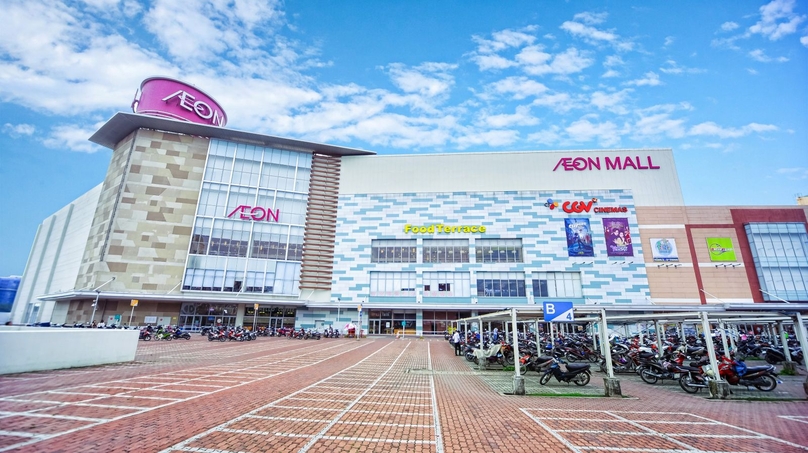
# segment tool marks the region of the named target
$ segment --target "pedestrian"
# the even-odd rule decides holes
[[[455,330],[452,337],[452,343],[454,344],[455,354],[456,356],[461,355],[462,355],[461,350],[461,337],[459,331],[460,330]]]

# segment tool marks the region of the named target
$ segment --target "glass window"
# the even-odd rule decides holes
[[[469,263],[469,241],[461,239],[459,240],[440,240],[424,239],[423,244],[423,261],[426,263]]]
[[[580,273],[574,272],[542,272],[534,274],[537,277],[532,280],[533,294],[535,298],[582,298],[582,293],[581,278]]]
[[[417,262],[417,257],[416,240],[371,240],[371,262],[376,263],[412,263]]]
[[[370,296],[415,296],[416,275],[415,272],[370,272]]]
[[[478,272],[476,275],[477,296],[484,297],[526,297],[524,273],[519,272]]]
[[[804,224],[795,222],[786,223],[750,223],[745,225],[745,230],[750,246],[756,271],[762,291],[764,300],[776,302],[784,300],[804,300],[808,299],[808,245],[808,235]]]
[[[192,235],[190,248],[189,251],[190,254],[200,254],[202,255],[207,254],[207,248],[210,240],[211,228],[213,220],[208,218],[197,217]]]
[[[424,272],[423,277],[423,283],[424,287],[423,294],[426,297],[471,297],[470,273],[466,272]]]
[[[492,263],[515,262],[523,262],[522,253],[522,243],[521,239],[477,239],[475,242],[476,263]]]

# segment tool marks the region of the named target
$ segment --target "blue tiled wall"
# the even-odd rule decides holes
[[[650,295],[632,193],[627,190],[593,191],[411,193],[360,195],[342,195],[339,201],[332,294],[346,303],[369,301],[373,303],[389,303],[391,307],[421,308],[415,298],[374,298],[369,295],[369,272],[374,271],[416,271],[419,276],[424,271],[474,272],[526,272],[527,299],[501,299],[512,304],[533,304],[531,273],[552,271],[581,272],[584,299],[576,299],[575,303],[647,303]],[[469,239],[473,256],[475,239],[505,238],[522,238],[524,263],[434,263],[376,264],[370,262],[372,239],[425,239]],[[634,257],[607,257],[602,223],[603,218],[627,218],[631,231]],[[568,257],[564,219],[569,217],[589,217],[595,252],[593,257]],[[556,201],[587,201],[593,198],[599,199],[593,207],[622,206],[629,210],[625,213],[598,214],[592,209],[589,213],[567,214],[559,207],[552,210],[545,206],[548,199]],[[448,226],[467,225],[483,225],[488,230],[483,234],[404,234],[404,224],[417,225],[443,224]],[[472,297],[464,299],[472,310],[488,302],[495,305],[499,302],[475,297],[474,280],[472,276]],[[434,297],[424,299],[423,304],[438,304]],[[452,298],[450,303],[457,304],[458,298]],[[473,299],[480,305],[472,305]]]

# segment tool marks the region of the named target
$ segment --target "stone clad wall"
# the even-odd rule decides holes
[[[209,142],[207,138],[141,129],[125,140],[115,149],[96,213],[77,287],[97,285],[115,276],[116,280],[104,289],[110,291],[168,292],[181,281],[192,230]]]

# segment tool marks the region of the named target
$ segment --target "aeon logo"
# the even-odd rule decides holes
[[[236,213],[240,213],[239,218],[243,220],[264,221],[270,221],[279,222],[279,209],[275,209],[274,213],[271,209],[260,207],[254,207],[246,205],[240,205],[227,215],[228,218],[233,217]]]
[[[203,101],[199,100],[195,100],[195,97],[189,93],[183,90],[179,90],[174,93],[161,99],[167,103],[174,98],[177,98],[179,107],[195,113],[200,118],[220,126],[224,125],[224,118],[222,114]]]

